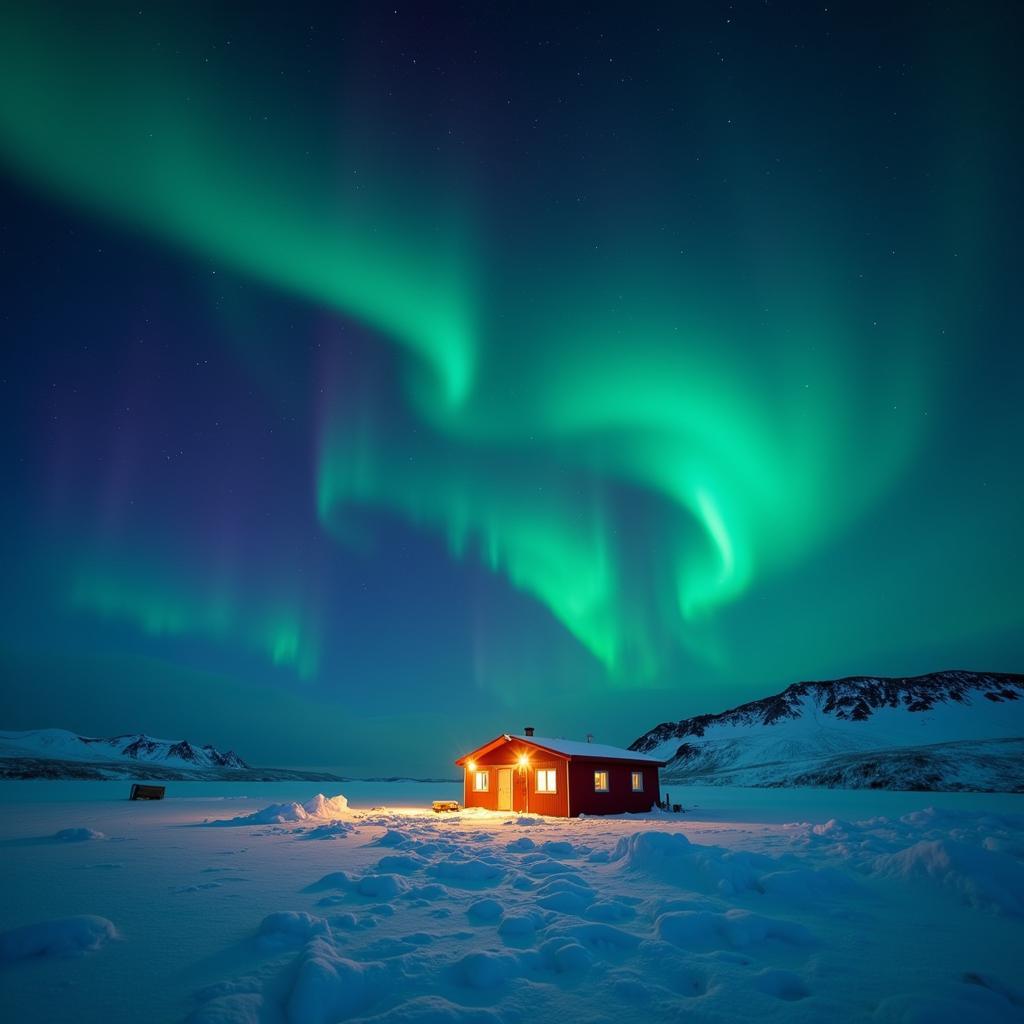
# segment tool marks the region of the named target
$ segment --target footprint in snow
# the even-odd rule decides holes
[[[214,889],[223,886],[220,881],[209,882],[175,887],[171,887],[172,894],[182,894],[202,891]]]
[[[785,1001],[797,1001],[807,997],[811,994],[802,979],[796,974],[789,971],[777,969],[765,969],[754,976],[753,981],[754,987],[767,994]]]

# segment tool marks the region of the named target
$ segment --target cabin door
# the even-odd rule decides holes
[[[512,769],[508,768],[498,768],[497,810],[512,810]]]

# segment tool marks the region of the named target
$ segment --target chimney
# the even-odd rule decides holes
[[[530,737],[534,735],[535,730],[533,726],[524,727],[524,732],[525,736]]]
[[[592,743],[593,741],[593,734],[588,733],[586,737],[586,742],[588,743]]]

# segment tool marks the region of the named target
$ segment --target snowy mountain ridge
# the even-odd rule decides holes
[[[197,768],[246,769],[251,767],[232,750],[222,753],[210,744],[195,746],[187,740],[161,740],[142,734],[127,734],[110,737],[86,737],[63,729],[41,729],[18,732],[0,730],[0,757],[26,757],[89,762],[115,762],[119,761],[157,763],[180,769]]]
[[[634,741],[630,748],[665,760],[664,780],[689,784],[957,790],[1024,791],[1024,675],[953,670],[914,677],[850,677],[836,680],[795,683],[778,693],[720,713],[663,723]]]

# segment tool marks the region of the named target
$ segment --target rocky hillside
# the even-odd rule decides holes
[[[664,780],[687,784],[775,786],[811,785],[853,788],[1024,791],[1024,676],[1019,674],[948,671],[908,678],[862,677],[796,683],[775,694],[723,712],[663,723],[638,738],[630,748],[665,759]]]
[[[337,781],[338,777],[328,773],[301,772],[284,769],[253,768],[233,751],[221,752],[211,745],[196,745],[186,740],[161,740],[142,734],[128,734],[111,737],[89,737],[59,729],[42,729],[18,732],[0,731],[0,778],[49,778],[165,780],[193,780],[226,779],[241,781],[299,780]]]

